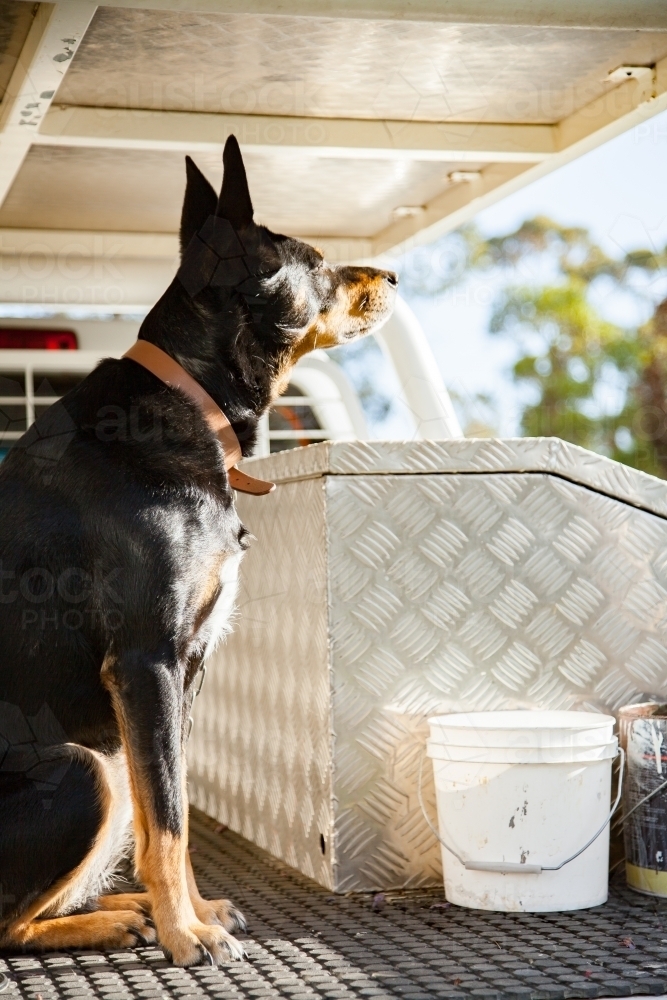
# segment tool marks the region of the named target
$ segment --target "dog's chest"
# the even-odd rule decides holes
[[[199,610],[195,639],[198,652],[206,658],[211,654],[221,639],[231,631],[238,588],[239,567],[243,554],[242,550],[237,552],[224,554],[211,569],[204,593],[204,598]]]

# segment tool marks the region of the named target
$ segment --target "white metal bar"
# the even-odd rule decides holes
[[[0,228],[0,257],[19,257],[23,255],[57,257],[62,266],[71,260],[75,269],[77,260],[93,258],[99,260],[105,260],[141,258],[164,259],[176,263],[179,253],[178,234],[104,231],[50,230]]]
[[[268,433],[269,440],[288,440],[309,439],[328,440],[330,436],[325,429],[311,429],[307,430],[285,430],[275,431],[269,430]]]
[[[96,4],[85,0],[69,0],[65,3],[40,4],[11,78],[0,111],[0,205],[4,200],[23,162],[83,35],[96,9]]]
[[[33,368],[31,364],[27,364],[25,370],[26,404],[26,421],[27,427],[31,426],[35,419],[34,394]]]
[[[393,314],[375,336],[392,363],[401,384],[404,404],[408,407],[415,425],[417,438],[436,440],[464,437],[436,361],[423,331],[416,317],[405,301],[398,296]]]
[[[103,352],[84,350],[61,351],[38,349],[0,349],[0,370],[5,371],[23,372],[27,367],[34,368],[39,371],[89,372],[101,359],[112,356],[120,356],[112,347]]]
[[[229,135],[234,134],[245,151],[277,152],[284,149],[304,155],[332,158],[421,160],[451,162],[539,162],[556,152],[553,126],[547,125],[402,121],[204,113],[200,112],[156,111],[68,106],[51,108],[35,140],[43,144],[92,147],[193,152],[219,150]]]
[[[256,444],[254,454],[256,456],[266,456],[270,454],[270,443],[268,435],[268,413],[265,412],[260,418],[258,423]]]
[[[340,401],[339,398],[329,397],[331,398],[306,396],[281,396],[272,404],[271,408],[274,409],[282,405],[293,406],[310,406],[331,403],[336,403]]]

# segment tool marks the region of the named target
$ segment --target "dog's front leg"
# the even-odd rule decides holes
[[[164,648],[149,654],[133,651],[105,659],[102,678],[112,697],[127,757],[134,808],[137,871],[149,894],[152,914],[160,943],[176,964],[185,966],[243,957],[243,947],[220,925],[207,925],[198,918],[190,897],[186,864],[187,824],[184,798],[185,778],[184,770],[183,667],[166,643]]]
[[[186,874],[191,901],[199,919],[206,924],[221,924],[228,932],[247,931],[247,924],[244,916],[230,900],[224,899],[207,900],[200,895],[189,855],[186,858]]]

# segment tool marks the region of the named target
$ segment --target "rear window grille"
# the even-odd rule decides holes
[[[85,378],[87,372],[57,371],[46,371],[29,368],[22,370],[0,369],[0,459],[4,456],[13,443],[18,440],[33,422],[39,416],[63,395]]]
[[[317,401],[308,397],[295,385],[290,384],[285,394],[272,407],[268,416],[268,429],[269,449],[271,453],[302,446],[315,442],[327,440],[330,435],[322,428],[315,415],[313,408]]]
[[[27,367],[23,370],[0,367],[0,460],[34,421],[54,403],[81,382],[88,372],[68,370],[63,366],[52,370],[42,367]],[[331,433],[317,420],[315,408],[321,400],[306,396],[295,384],[290,384],[286,392],[272,407],[260,427],[260,438],[264,438],[262,451],[276,452],[330,439]]]

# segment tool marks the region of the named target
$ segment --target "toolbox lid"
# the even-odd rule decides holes
[[[663,517],[667,518],[667,482],[557,438],[526,438],[503,439],[455,439],[443,441],[381,441],[325,442],[245,460],[239,467],[251,474],[280,484],[325,476],[376,475],[416,475],[502,473],[547,473],[581,485]]]

